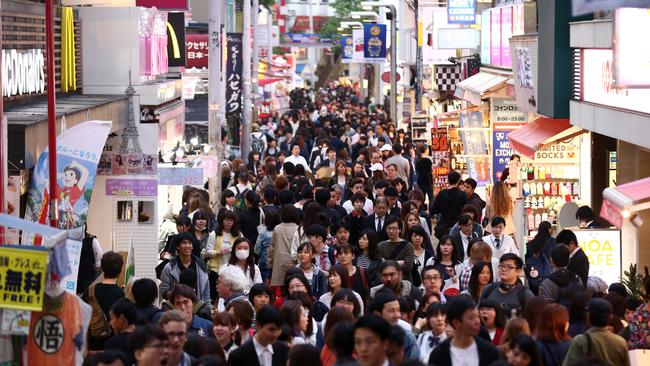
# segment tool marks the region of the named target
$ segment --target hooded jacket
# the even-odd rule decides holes
[[[539,295],[545,298],[551,302],[559,302],[561,295],[561,290],[573,283],[582,284],[582,283],[579,277],[573,273],[565,269],[558,269],[550,274],[547,278],[542,281],[539,290]]]
[[[175,286],[179,282],[180,272],[179,259],[176,257],[166,264],[161,274],[161,282],[159,288],[160,294],[164,296],[164,294]],[[193,255],[193,259],[196,263],[197,281],[196,287],[197,291],[197,295],[199,299],[209,304],[211,301],[209,287],[209,281],[207,271],[207,266],[204,261]]]

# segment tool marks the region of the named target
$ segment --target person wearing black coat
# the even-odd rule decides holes
[[[387,214],[388,207],[386,198],[382,197],[378,197],[375,201],[374,208],[374,213],[363,218],[363,229],[371,229],[376,231],[378,236],[378,242],[388,240],[385,225],[386,220],[391,216]]]
[[[586,285],[587,283],[589,272],[589,261],[587,256],[578,244],[578,240],[574,232],[570,230],[563,230],[556,236],[556,243],[568,246],[570,253],[570,260],[567,269],[577,275],[581,279],[582,283]]]
[[[239,213],[239,222],[242,235],[250,240],[251,243],[255,243],[258,236],[258,231],[257,227],[262,223],[261,217],[262,211],[259,205],[259,197],[254,191],[250,190],[245,194],[245,200],[246,208]]]
[[[284,323],[284,320],[279,310],[272,305],[264,305],[257,314],[256,319],[256,331],[255,335],[242,345],[231,353],[228,358],[228,364],[232,366],[260,366],[264,363],[259,359],[270,355],[272,366],[286,366],[290,348],[286,343],[277,341]],[[272,347],[272,356],[267,350]],[[261,355],[258,358],[258,349]],[[263,366],[269,366],[266,362]]]
[[[418,187],[421,191],[427,195],[430,203],[434,201],[433,182],[433,176],[432,169],[433,163],[431,159],[427,156],[428,150],[428,146],[420,146],[418,152],[419,156],[417,161],[415,165],[415,169],[417,176],[416,182]]]
[[[448,175],[448,180],[449,184],[448,188],[440,192],[433,203],[431,211],[432,214],[440,214],[440,218],[434,230],[435,232],[435,236],[439,239],[444,235],[448,234],[450,230],[457,221],[461,210],[467,201],[467,196],[459,187],[460,173],[452,170]]]

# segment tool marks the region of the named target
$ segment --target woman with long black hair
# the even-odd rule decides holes
[[[255,264],[253,251],[251,249],[252,245],[249,239],[245,237],[236,239],[232,247],[232,253],[229,260],[228,265],[235,266],[242,270],[245,275],[247,280],[247,284],[244,288],[244,293],[247,295],[253,285],[262,282],[261,272],[258,266]]]
[[[468,288],[462,292],[469,294],[478,304],[482,292],[485,287],[494,281],[494,275],[492,271],[492,264],[487,262],[479,261],[474,263],[472,267]]]

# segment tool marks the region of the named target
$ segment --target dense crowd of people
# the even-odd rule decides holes
[[[451,170],[447,187],[434,196],[430,146],[414,143],[406,130],[398,129],[380,106],[359,99],[353,89],[333,84],[316,91],[295,88],[291,93],[291,110],[277,114],[253,127],[253,150],[246,158],[223,162],[219,210],[212,210],[206,189],[186,188],[181,211],[167,216],[160,229],[158,280],[142,278],[130,282],[124,290],[117,285],[123,257],[111,251],[101,257],[102,277],[89,290],[90,304],[102,311],[92,312],[88,365],[325,365],[509,365],[513,366],[630,365],[629,350],[650,347],[650,304],[633,298],[619,282],[607,287],[602,280],[589,276],[589,262],[574,233],[566,229],[553,236],[551,223],[543,222],[537,235],[523,249],[513,238],[512,201],[507,180],[493,185],[487,204],[475,191],[477,182]],[[643,284],[650,295],[650,283]],[[110,332],[99,331],[109,325]]]

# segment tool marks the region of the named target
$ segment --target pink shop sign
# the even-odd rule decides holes
[[[157,189],[158,183],[157,179],[106,179],[106,195],[118,196],[141,197],[150,197],[157,196]]]

